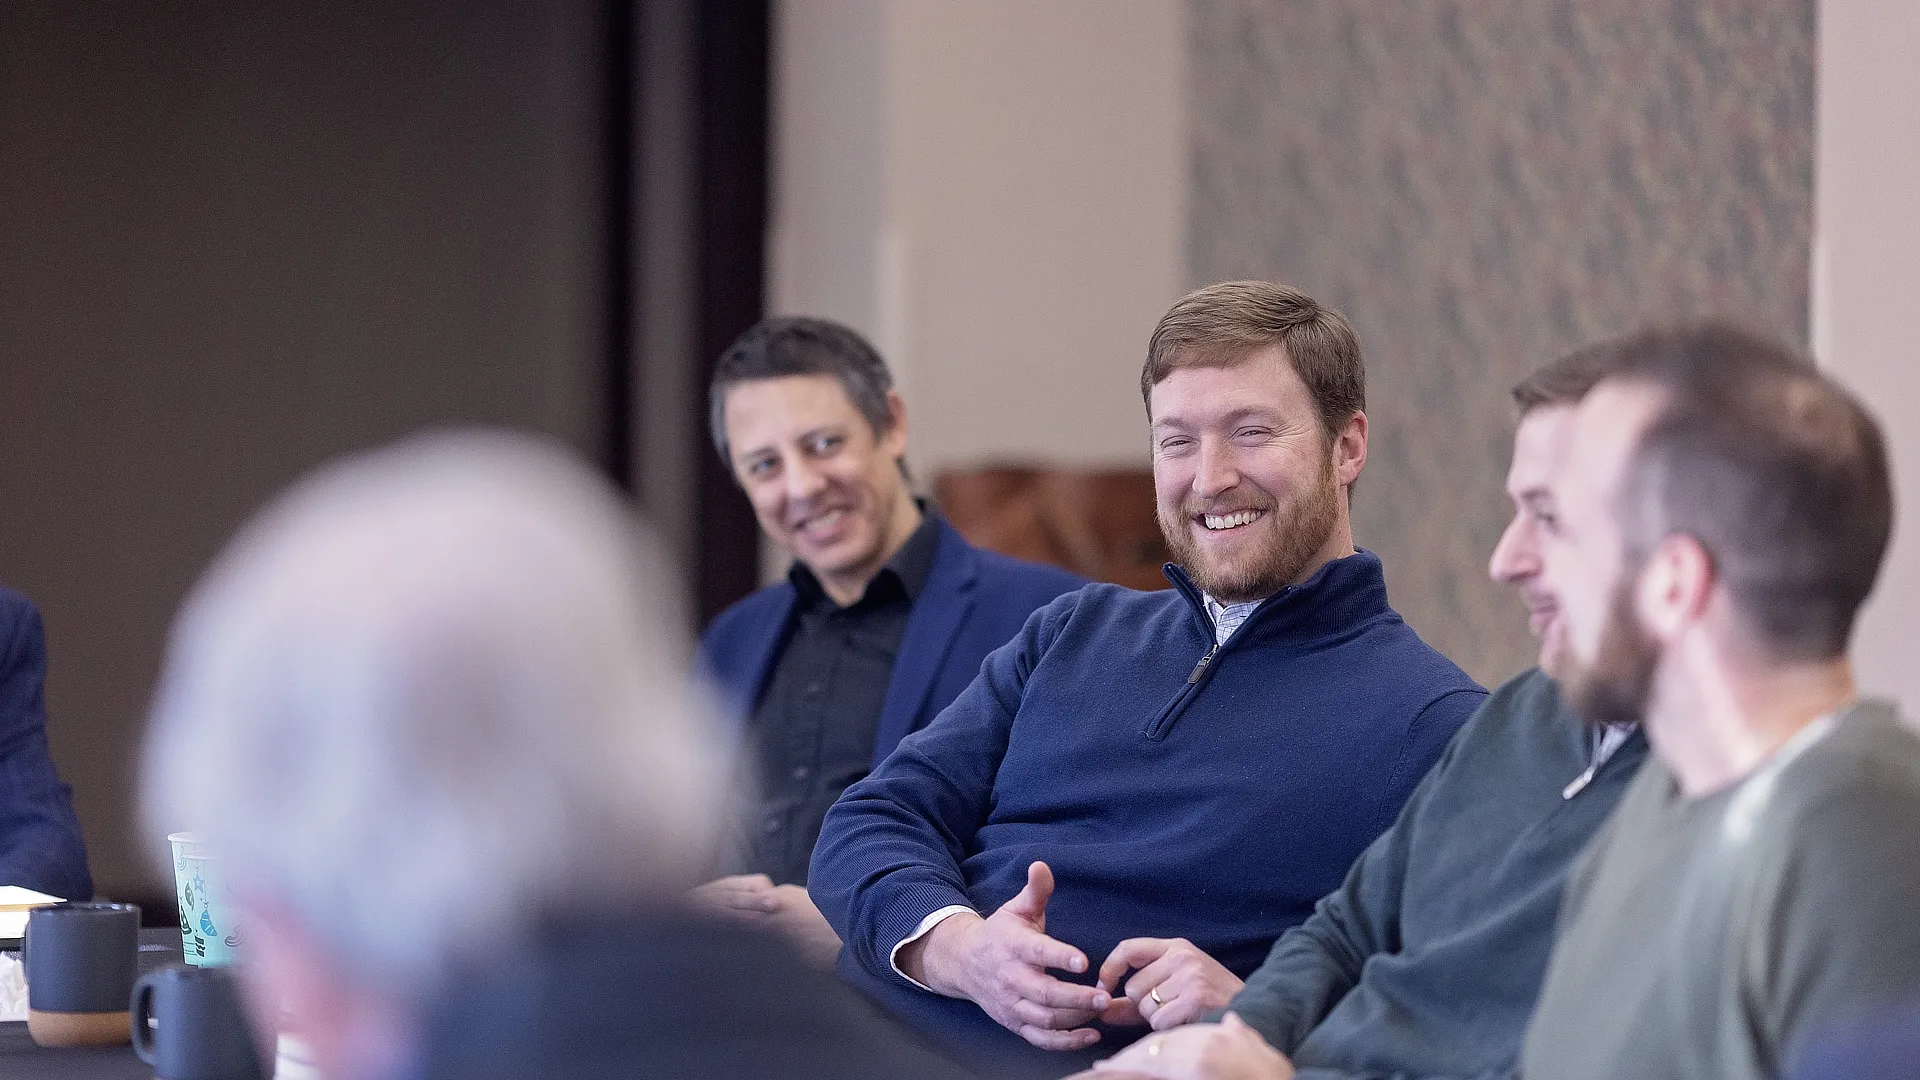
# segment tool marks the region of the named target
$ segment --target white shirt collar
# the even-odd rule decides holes
[[[1203,591],[1204,607],[1213,624],[1216,647],[1223,645],[1246,620],[1252,612],[1266,597],[1239,603],[1224,604]]]

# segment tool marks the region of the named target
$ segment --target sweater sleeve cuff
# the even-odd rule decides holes
[[[889,952],[889,963],[894,972],[921,989],[932,993],[936,991],[908,975],[898,964],[898,954],[906,946],[923,937],[948,917],[962,913],[975,913],[971,907],[957,904],[943,907],[932,912],[922,919],[913,933],[896,943]]]

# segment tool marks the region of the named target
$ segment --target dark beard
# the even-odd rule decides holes
[[[1660,653],[1659,646],[1639,623],[1633,610],[1632,595],[1638,568],[1627,568],[1616,583],[1595,659],[1591,666],[1581,665],[1578,660],[1568,657],[1569,673],[1564,681],[1569,705],[1590,725],[1637,723],[1643,719],[1651,699],[1656,668]]]
[[[1239,603],[1268,597],[1295,581],[1321,552],[1339,523],[1340,492],[1334,478],[1330,453],[1322,458],[1322,467],[1314,483],[1291,508],[1291,520],[1283,524],[1275,520],[1279,542],[1241,568],[1229,569],[1206,562],[1187,529],[1196,510],[1183,505],[1180,517],[1172,519],[1162,512],[1157,518],[1174,561],[1182,566],[1197,586],[1221,603]],[[1277,519],[1282,507],[1268,509]]]

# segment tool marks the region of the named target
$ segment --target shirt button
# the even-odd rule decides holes
[[[781,818],[777,816],[771,816],[765,820],[763,827],[763,831],[769,835],[777,833],[782,830],[783,824]]]
[[[806,684],[805,693],[810,696],[819,696],[823,689],[823,684],[817,681]]]
[[[794,767],[791,774],[793,779],[797,781],[804,781],[811,775],[811,771],[808,766],[803,765]]]

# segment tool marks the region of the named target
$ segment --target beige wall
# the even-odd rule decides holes
[[[950,465],[1014,458],[1073,463],[1146,463],[1144,420],[1135,384],[1148,332],[1185,285],[1186,132],[1183,5],[1171,0],[1069,0],[1041,5],[1019,0],[790,0],[777,6],[773,222],[769,280],[771,310],[839,318],[869,334],[891,362],[909,401],[913,461],[922,478]]]
[[[1863,617],[1856,652],[1865,690],[1898,695],[1910,711],[1920,707],[1920,669],[1911,658],[1920,630],[1920,536],[1913,523],[1920,506],[1920,379],[1920,322],[1914,311],[1920,280],[1920,130],[1920,79],[1914,76],[1913,56],[1920,53],[1920,6],[1861,0],[1823,0],[1819,9],[1820,40],[1816,170],[1813,337],[1819,359],[1862,394],[1886,426],[1895,466],[1896,536],[1880,584]]]

